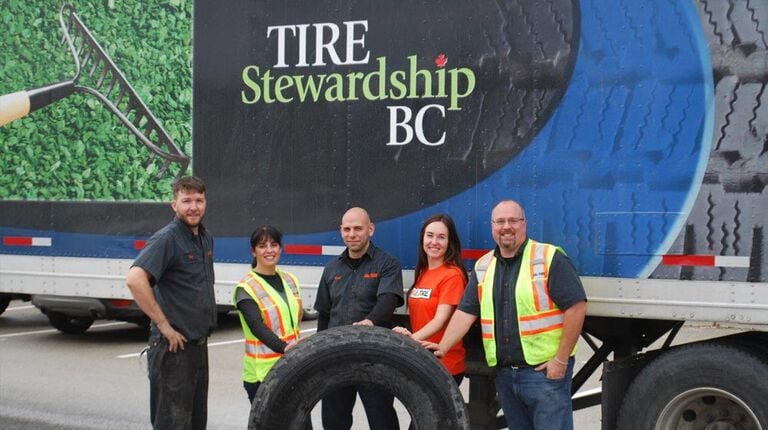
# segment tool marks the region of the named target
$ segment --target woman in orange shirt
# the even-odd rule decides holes
[[[450,216],[443,214],[430,216],[423,224],[419,241],[418,258],[415,270],[415,281],[408,293],[408,306],[412,332],[402,327],[395,327],[393,331],[409,336],[415,340],[439,343],[443,335],[448,322],[460,301],[467,283],[467,274],[461,258],[461,246],[454,223]],[[459,386],[463,378],[466,367],[465,359],[466,353],[462,343],[459,342],[440,360]]]

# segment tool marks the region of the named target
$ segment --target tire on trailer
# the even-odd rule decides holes
[[[462,396],[452,378],[432,353],[410,339],[380,327],[344,326],[323,331],[301,342],[285,354],[272,369],[259,389],[253,403],[249,419],[249,429],[269,430],[302,429],[304,420],[323,396],[339,388],[352,385],[360,385],[384,390],[392,394],[404,405],[417,429],[443,429],[450,430],[469,429],[468,415]]]
[[[659,356],[640,372],[629,388],[619,411],[617,427],[623,430],[669,430],[683,428],[719,428],[768,429],[768,387],[765,383],[768,378],[768,364],[760,356],[738,346],[727,343],[703,343],[675,348]]]
[[[94,320],[92,317],[82,316],[70,316],[60,312],[50,311],[47,314],[49,321],[53,327],[66,334],[82,334],[93,324]]]
[[[11,300],[11,296],[5,295],[1,295],[0,293],[0,315],[2,315],[9,305],[9,304]]]
[[[319,315],[319,312],[313,309],[309,308],[306,308],[302,310],[302,321],[312,321],[318,319]]]

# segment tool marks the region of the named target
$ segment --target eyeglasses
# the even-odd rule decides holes
[[[508,224],[512,226],[516,226],[525,221],[525,218],[498,218],[498,219],[491,220],[493,224],[499,226],[503,226],[507,224]]]

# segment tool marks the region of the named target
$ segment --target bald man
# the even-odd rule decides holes
[[[375,229],[367,210],[354,206],[343,215],[339,231],[346,246],[346,250],[326,265],[320,282],[314,307],[319,313],[317,332],[330,328],[345,325],[375,325],[391,328],[391,321],[395,308],[404,303],[401,265],[395,258],[373,245],[371,241]],[[399,429],[399,423],[393,405],[394,396],[384,391],[359,387],[346,387],[327,395],[322,402],[322,420],[325,430],[349,430],[352,425],[352,412],[358,392],[363,402],[370,430],[386,430]]]

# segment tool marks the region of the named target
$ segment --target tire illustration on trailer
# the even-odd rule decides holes
[[[285,8],[284,0],[238,1],[226,9],[207,2],[196,2],[195,51],[195,82],[194,116],[204,120],[194,123],[194,159],[207,161],[195,165],[195,172],[206,179],[212,195],[224,195],[228,189],[238,189],[244,198],[223,202],[228,221],[211,227],[220,235],[241,235],[240,226],[252,224],[252,219],[282,219],[291,212],[290,234],[307,234],[336,229],[339,215],[353,203],[366,208],[379,219],[394,219],[440,202],[472,187],[478,179],[488,178],[527,148],[550,118],[566,92],[577,54],[579,39],[579,5],[577,0],[549,0],[545,8],[535,0],[501,1],[444,1],[438,6],[413,2],[315,2],[313,8]],[[350,53],[370,57],[366,64],[337,64],[326,58],[322,64],[298,64],[298,38],[284,37],[284,53],[278,52],[276,30],[267,30],[278,24],[348,22],[366,19],[354,35],[365,40]],[[269,83],[260,79],[267,74],[273,79],[287,80],[294,76],[332,81],[340,76],[339,97],[329,97],[328,85],[317,84],[323,97],[317,101],[296,92],[282,102],[268,102]],[[393,133],[391,119],[404,120],[401,108],[426,113],[422,132],[428,142],[436,142],[444,132],[445,144],[429,144],[408,137],[401,126]],[[453,67],[472,71],[472,86],[463,76],[456,84],[438,82],[438,72],[449,76]],[[348,72],[372,76],[371,84],[346,86]],[[454,106],[438,95],[453,89],[466,95]],[[406,98],[389,86],[402,74]],[[447,109],[444,115],[421,110],[437,104]],[[295,210],[297,201],[313,210]],[[260,204],[245,196],[259,196]],[[345,33],[341,26],[339,49]],[[314,31],[306,36],[311,45]],[[206,28],[217,28],[215,36]]]
[[[768,387],[764,384],[768,377],[768,366],[763,358],[736,343],[702,344],[678,347],[659,357],[641,371],[630,386],[619,413],[617,428],[625,430],[712,429],[768,429]]]
[[[768,180],[765,176],[765,170],[768,135],[768,9],[768,3],[757,1],[726,2],[710,0],[697,0],[694,4],[698,12],[709,50],[715,89],[715,125],[706,172],[695,202],[680,233],[671,248],[669,253],[741,256],[750,258],[750,267],[673,267],[660,265],[653,271],[652,278],[761,282],[768,272],[768,243],[765,239],[764,215],[768,209]]]
[[[401,238],[415,235],[423,218],[442,210],[467,223],[461,226],[462,239],[470,249],[492,248],[485,219],[489,203],[503,197],[519,197],[532,220],[530,234],[564,246],[584,275],[680,278],[679,273],[659,267],[657,259],[670,249],[699,193],[695,214],[707,213],[706,194],[701,184],[712,143],[712,76],[702,19],[717,23],[730,14],[739,24],[736,33],[723,36],[724,44],[738,38],[746,63],[736,72],[724,62],[718,73],[737,73],[743,78],[756,79],[765,45],[765,20],[749,21],[765,15],[765,7],[755,1],[735,4],[732,13],[712,0],[699,7],[711,12],[712,19],[697,13],[695,2],[562,0],[546,2],[546,7],[533,0],[450,2],[440,11],[419,3],[396,4],[396,15],[389,2],[354,4],[351,10],[326,1],[316,8],[284,8],[284,1],[235,2],[243,7],[219,8],[206,2],[195,3],[194,107],[195,174],[207,179],[213,202],[208,226],[220,236],[238,238],[217,246],[219,261],[248,261],[239,242],[247,233],[241,230],[258,220],[282,225],[291,244],[338,245],[337,218],[347,207],[363,205],[377,218],[377,246],[396,250],[403,265],[416,261],[415,247],[403,246]],[[272,80],[362,74],[409,72],[414,57],[414,69],[434,76],[456,68],[470,68],[475,78],[473,93],[461,99],[461,110],[447,112],[444,123],[429,115],[424,123],[429,141],[444,131],[449,138],[444,145],[387,145],[389,109],[402,105],[416,112],[437,102],[450,106],[450,100],[436,97],[376,100],[346,98],[243,104],[243,70],[247,64],[274,73]],[[50,236],[53,220],[64,235],[55,242],[84,244],[81,233],[93,234],[99,246],[114,248],[114,240],[124,241],[113,256],[131,259],[134,235],[149,235],[168,214],[165,204],[94,202],[33,202],[0,200],[3,229],[23,229],[27,236]],[[268,37],[269,26],[310,22],[343,26],[344,21],[369,19],[362,50],[371,54],[367,65],[348,66],[335,64],[298,66],[296,39],[287,54],[288,67],[277,67],[277,34]],[[738,215],[720,218],[715,207],[713,221],[738,219],[739,229],[728,226],[695,235],[745,252],[748,223],[754,225],[752,247],[763,250],[762,227],[742,221],[761,213],[740,196]],[[731,124],[749,122],[756,105],[759,119],[750,122],[761,140],[763,102],[738,107],[739,113],[728,117]],[[57,256],[101,257],[94,245],[70,250],[55,246],[35,251]],[[323,266],[324,256],[286,253],[283,264]],[[733,91],[737,102],[768,95],[762,87],[744,85]],[[439,93],[438,80],[414,79],[413,96]],[[714,183],[713,201],[727,192]],[[261,201],[257,208],[241,208],[243,202]],[[762,280],[763,262],[751,276]],[[264,180],[269,180],[268,195],[261,196]],[[133,213],[140,223],[122,222]],[[26,254],[30,250],[13,248],[7,252]],[[721,208],[736,194],[728,192]],[[670,252],[683,247],[681,237]],[[725,150],[723,162],[735,154]],[[442,53],[448,62],[435,63]],[[701,246],[702,238],[689,245]]]
[[[344,326],[323,331],[301,342],[285,354],[272,369],[260,387],[253,404],[249,419],[249,429],[271,430],[302,429],[304,420],[324,395],[345,386],[358,385],[385,390],[395,396],[406,408],[416,429],[431,429],[436,428],[450,430],[469,429],[468,414],[461,393],[451,377],[432,353],[410,339],[379,327]]]

